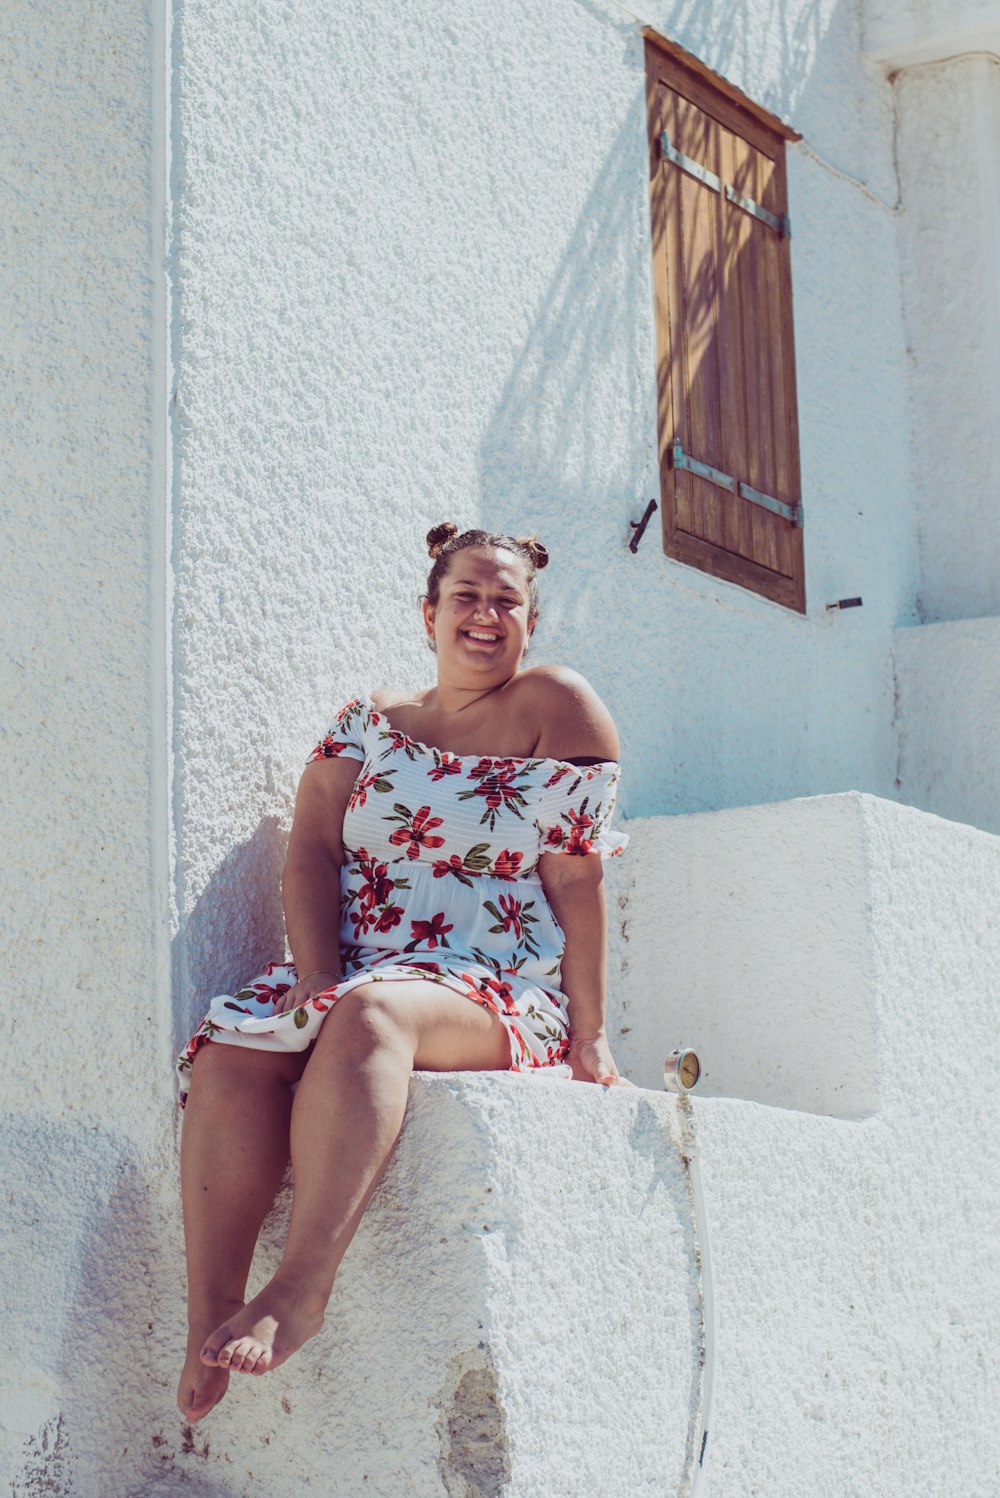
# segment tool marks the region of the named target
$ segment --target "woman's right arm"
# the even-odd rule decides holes
[[[344,859],[342,838],[344,815],[360,766],[359,759],[344,757],[314,760],[307,765],[300,780],[282,882],[287,939],[293,961],[302,978],[276,1003],[278,1013],[296,1007],[335,983],[341,977],[340,944],[340,872]]]

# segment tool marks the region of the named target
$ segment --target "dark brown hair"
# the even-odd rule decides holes
[[[426,538],[429,554],[435,560],[427,579],[426,596],[432,607],[439,602],[440,584],[447,571],[450,557],[456,553],[469,547],[478,546],[511,551],[524,562],[526,568],[529,608],[529,618],[534,619],[538,614],[536,572],[547,566],[549,559],[547,548],[535,537],[517,537],[480,530],[470,530],[460,533],[453,522],[445,522],[432,528]]]

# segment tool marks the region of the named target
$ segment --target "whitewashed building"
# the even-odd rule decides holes
[[[618,1498],[653,1495],[994,1498],[1000,1487],[1000,1084],[995,1017],[1000,975],[1000,7],[996,0],[543,0],[175,0],[88,0],[53,8],[12,0],[3,15],[2,260],[5,944],[9,952],[2,1263],[8,1350],[0,1377],[0,1471],[13,1494],[91,1498],[315,1492],[337,1498]],[[507,1077],[417,1078],[400,1151],[343,1268],[324,1334],[273,1377],[247,1381],[192,1432],[173,1405],[184,1324],[171,1058],[204,1000],[282,949],[278,882],[296,775],[319,730],[357,689],[428,676],[417,612],[427,527],[443,519],[541,535],[552,553],[534,659],[571,663],[593,680],[621,725],[629,853],[613,871],[612,1038],[634,1094]],[[689,1105],[659,1092],[662,1057],[681,1041],[699,1050],[705,1076]],[[690,1184],[697,1158],[712,1231],[710,1266]]]

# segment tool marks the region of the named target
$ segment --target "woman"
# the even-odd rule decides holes
[[[619,740],[608,712],[581,676],[558,667],[520,668],[538,616],[535,574],[548,560],[540,542],[458,529],[449,522],[427,535],[432,567],[423,604],[424,627],[437,660],[437,684],[416,694],[388,691],[348,704],[307,765],[298,789],[282,889],[292,964],[275,965],[240,994],[218,998],[181,1059],[181,1076],[189,1085],[181,1158],[189,1291],[189,1344],[177,1402],[188,1421],[201,1419],[224,1395],[231,1371],[259,1374],[277,1366],[320,1329],[336,1270],[400,1135],[411,1070],[517,1070],[569,1062],[574,1078],[610,1085],[620,1082],[604,1029],[605,918],[600,856],[621,851],[626,839],[605,831],[613,810]],[[286,1249],[271,1282],[246,1305],[243,1292],[259,1231],[292,1155],[293,1203]]]

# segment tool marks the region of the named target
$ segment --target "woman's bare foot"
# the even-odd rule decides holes
[[[299,1285],[284,1284],[276,1277],[241,1310],[221,1324],[204,1343],[200,1357],[203,1365],[227,1376],[230,1371],[261,1374],[279,1366],[322,1328],[327,1295]]]
[[[229,1370],[222,1367],[208,1367],[201,1361],[200,1353],[204,1343],[205,1324],[212,1325],[220,1312],[226,1309],[225,1305],[214,1307],[214,1313],[204,1317],[189,1330],[185,1363],[178,1386],[177,1401],[181,1413],[189,1423],[194,1424],[210,1412],[224,1398],[229,1382]],[[234,1310],[241,1307],[242,1302],[234,1301],[231,1306]]]

